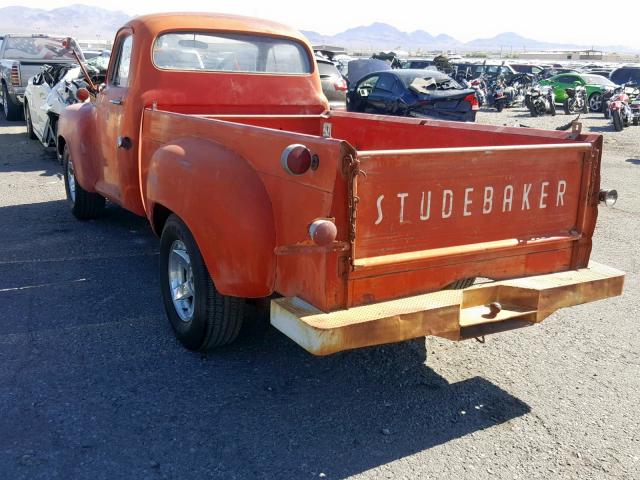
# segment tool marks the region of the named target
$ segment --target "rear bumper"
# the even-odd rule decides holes
[[[621,295],[624,281],[624,272],[591,261],[589,268],[475,285],[462,290],[446,290],[327,313],[322,312],[297,297],[276,299],[271,302],[271,321],[272,325],[311,353],[317,355],[326,355],[346,350],[387,343],[392,343],[428,335],[438,336],[452,340],[463,340],[539,323],[558,309]],[[494,303],[492,310],[487,305]]]

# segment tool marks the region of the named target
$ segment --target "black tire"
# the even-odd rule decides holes
[[[564,112],[566,115],[570,115],[572,112],[572,104],[571,99],[568,98],[564,100],[563,105]]]
[[[585,104],[584,102],[581,112],[586,114],[589,113],[589,109],[588,104],[585,100]]]
[[[445,289],[462,289],[470,287],[476,281],[475,277],[470,277],[472,278],[469,278],[458,280],[448,285]]]
[[[536,107],[534,106],[536,105],[532,105],[530,109],[529,108],[531,117],[536,117],[538,116],[538,112]]]
[[[99,217],[103,212],[105,205],[105,198],[97,193],[85,191],[78,183],[75,178],[73,163],[67,146],[65,146],[63,154],[64,177],[66,197],[71,209],[72,214],[77,218],[81,220],[93,219]]]
[[[618,110],[614,110],[611,114],[615,131],[622,131],[624,127],[623,121],[621,117],[620,113]]]
[[[640,123],[640,118],[636,117],[634,117],[632,121],[632,122],[634,126],[638,126]]]
[[[171,214],[166,223],[161,234],[159,268],[161,290],[166,314],[178,340],[188,349],[194,351],[208,351],[232,342],[237,338],[242,326],[246,304],[244,299],[222,295],[216,289],[195,241],[187,226],[175,215]],[[173,245],[177,241],[182,242],[189,258],[192,276],[192,313],[187,320],[183,320],[176,309],[171,292],[169,268]]]
[[[605,102],[603,102],[603,111],[604,117],[605,119],[609,119],[610,117],[609,102],[607,101]]]
[[[555,116],[557,112],[556,107],[554,101],[550,102],[550,109],[549,109],[552,116]]]
[[[22,120],[23,110],[19,104],[13,101],[9,95],[8,90],[6,84],[2,83],[3,97],[3,113],[7,121],[13,121]]]
[[[601,110],[602,106],[602,94],[597,92],[594,92],[588,99],[588,111],[595,112],[597,112]]]
[[[497,112],[502,112],[502,111],[504,108],[504,103],[500,101],[496,104],[496,108]]]
[[[24,105],[24,116],[26,123],[27,130],[27,134],[28,138],[33,140],[37,139],[37,137],[34,132],[29,107],[28,102],[25,98]]]

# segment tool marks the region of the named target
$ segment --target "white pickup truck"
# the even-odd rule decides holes
[[[63,46],[63,39],[37,34],[39,35],[5,35],[0,44],[0,101],[3,106],[3,112],[6,120],[19,120],[23,118],[23,102],[25,89],[29,78],[39,73],[44,64],[67,63],[76,61],[71,51]]]

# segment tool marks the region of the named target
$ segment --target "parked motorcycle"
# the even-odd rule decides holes
[[[638,126],[640,123],[640,95],[637,95],[631,102],[630,106],[632,114],[632,122],[634,126]]]
[[[525,99],[526,93],[533,84],[534,82],[534,76],[530,74],[525,73],[521,73],[511,76],[507,81],[507,85],[514,89],[514,93],[513,97],[512,104],[521,104]]]
[[[497,76],[490,84],[488,88],[487,103],[490,107],[496,108],[499,113],[506,107],[511,106],[515,103],[515,99],[518,91],[512,86],[508,86],[502,76]]]
[[[461,82],[464,87],[474,89],[478,100],[479,106],[483,106],[487,100],[487,85],[483,75],[479,77],[471,80],[463,79]]]
[[[608,108],[610,117],[611,117],[614,128],[617,131],[621,131],[632,122],[633,114],[629,104],[630,98],[626,92],[624,85],[615,89],[614,93],[609,102]]]
[[[528,89],[525,95],[524,104],[529,110],[532,117],[542,116],[548,113],[555,117],[556,112],[555,101],[555,96],[552,87],[535,85]]]
[[[610,119],[609,104],[611,98],[615,92],[615,88],[610,87],[606,86],[603,91],[601,95],[601,109],[603,114],[606,119]]]
[[[586,87],[579,85],[574,88],[568,88],[564,91],[567,93],[567,97],[563,103],[564,111],[567,115],[580,112],[584,113],[588,113],[589,109],[587,98]]]

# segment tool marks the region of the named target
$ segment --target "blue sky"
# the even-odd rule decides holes
[[[513,2],[492,0],[476,1],[461,0],[446,2],[405,0],[401,2],[359,1],[341,1],[223,0],[137,0],[82,0],[78,1],[60,0],[36,0],[22,1],[0,0],[0,6],[17,5],[48,9],[78,3],[98,6],[112,10],[120,10],[132,15],[164,11],[208,11],[240,14],[272,19],[306,30],[314,30],[324,34],[333,34],[351,27],[370,24],[377,21],[388,23],[406,31],[422,29],[432,34],[445,33],[463,41],[492,36],[505,31],[511,31],[538,40],[589,45],[608,45],[619,44],[640,48],[640,39],[635,28],[620,20],[620,14],[637,19],[639,0],[619,0],[610,4],[612,9],[606,9],[606,3],[581,0]]]

